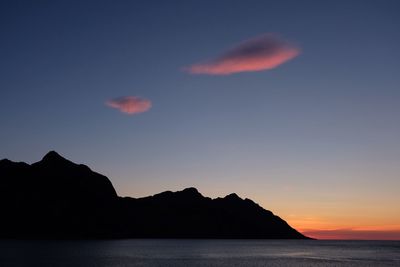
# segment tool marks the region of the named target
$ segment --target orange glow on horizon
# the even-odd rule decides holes
[[[368,226],[348,227],[344,227],[340,224],[336,225],[325,223],[322,221],[314,220],[316,221],[309,221],[305,220],[303,221],[299,221],[291,224],[290,221],[288,223],[293,227],[303,234],[309,237],[317,239],[349,240],[400,240],[400,225]]]
[[[386,230],[370,230],[348,229],[333,229],[329,230],[309,229],[305,229],[300,231],[303,234],[309,237],[320,239],[348,240],[400,240],[400,229]]]

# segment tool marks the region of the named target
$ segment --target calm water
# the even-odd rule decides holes
[[[98,267],[107,266],[113,267],[132,266],[267,266],[400,266],[400,241],[291,241],[239,240],[123,240],[101,241],[20,241],[0,240],[0,266],[83,266],[87,267],[94,266]]]

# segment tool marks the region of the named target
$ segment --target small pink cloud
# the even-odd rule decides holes
[[[145,99],[135,96],[124,96],[126,97],[122,97],[109,100],[106,103],[107,106],[117,109],[124,113],[132,115],[135,114],[142,113],[148,111],[152,106],[152,104],[150,100]]]
[[[245,41],[233,47],[218,58],[189,66],[184,68],[184,70],[190,73],[194,74],[227,75],[242,72],[251,72],[272,69],[299,55],[300,53],[300,49],[284,40],[282,40],[277,34],[265,34]]]

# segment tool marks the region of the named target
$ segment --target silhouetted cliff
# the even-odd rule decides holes
[[[283,220],[248,199],[242,199],[234,193],[222,198],[213,199],[202,196],[195,188],[189,188],[176,192],[169,191],[143,198],[118,197],[115,190],[107,177],[92,171],[85,165],[79,165],[65,159],[52,150],[40,161],[31,165],[13,162],[6,159],[0,161],[0,206],[1,212],[0,237],[17,238],[231,238],[300,239],[307,238],[292,228]]]

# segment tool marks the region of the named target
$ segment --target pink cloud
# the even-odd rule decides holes
[[[223,75],[227,75],[240,72],[250,72],[266,70],[275,68],[300,54],[300,49],[284,40],[275,34],[265,34],[245,41],[233,47],[225,53],[215,59],[192,65],[187,67],[183,69],[189,73],[196,74]]]
[[[113,108],[117,109],[124,113],[132,115],[148,111],[152,106],[152,104],[150,100],[145,99],[135,96],[125,96],[127,97],[123,97],[112,99],[106,102],[106,105]]]

